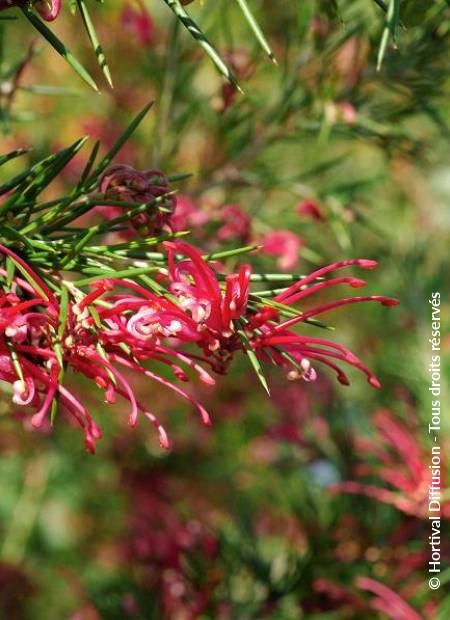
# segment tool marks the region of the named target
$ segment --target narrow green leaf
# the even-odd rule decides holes
[[[98,92],[98,88],[95,82],[88,72],[68,49],[32,10],[32,9],[28,7],[26,8],[22,8],[23,13],[30,22],[38,31],[50,44],[66,61],[84,81],[96,91]]]
[[[58,326],[58,338],[61,342],[65,333],[67,321],[68,313],[68,304],[69,296],[67,287],[62,284],[60,292],[60,312]]]
[[[7,287],[11,287],[14,278],[16,266],[9,256],[6,256],[6,263],[7,283]]]
[[[270,397],[270,392],[268,384],[266,379],[263,373],[261,365],[258,359],[244,330],[245,329],[238,329],[237,332],[240,338],[243,345],[244,350],[261,384],[266,391]]]
[[[252,13],[249,8],[246,0],[236,0],[248,23],[258,41],[262,48],[269,57],[274,64],[278,64],[277,63],[276,59],[262,31]]]
[[[139,113],[104,157],[89,178],[86,184],[88,186],[96,181],[100,174],[107,168],[123,145],[131,136],[152,107],[154,102],[150,101]]]
[[[22,173],[0,188],[0,195],[13,188],[17,187],[16,191],[8,197],[0,207],[0,214],[7,212],[11,207],[17,208],[21,207],[27,201],[33,201],[36,196],[52,181],[83,146],[87,139],[86,137],[78,140],[71,146],[47,157],[34,165],[23,173]]]
[[[106,60],[104,53],[100,44],[86,5],[84,0],[77,0],[77,4],[90,40],[97,58],[98,63],[101,68],[110,87],[113,88],[112,78]]]
[[[377,63],[377,70],[378,72],[381,68],[386,51],[389,40],[391,37],[395,38],[395,34],[399,21],[399,0],[390,0],[387,9],[385,24],[382,35],[378,52]]]
[[[187,13],[179,1],[180,0],[163,0],[173,12],[183,25],[204,50],[215,65],[218,70],[229,82],[235,86],[237,90],[242,91],[235,77],[231,71],[223,61],[218,53],[212,45],[206,36],[196,23]]]
[[[235,256],[242,254],[248,253],[258,249],[260,247],[257,245],[250,245],[225,251],[217,252],[211,254],[203,255],[203,259],[207,261],[218,260]]]
[[[5,337],[5,342],[8,349],[13,366],[16,372],[17,378],[24,382],[24,375],[22,367],[17,353],[12,343]]]
[[[82,188],[91,171],[96,159],[100,146],[100,140],[97,140],[94,145],[91,152],[87,162],[81,175],[77,187]]]
[[[109,270],[102,269],[102,271],[91,277],[83,278],[74,282],[73,284],[78,287],[82,287],[87,285],[101,277],[128,278],[132,278],[139,275],[146,274],[159,270],[159,268],[154,266],[150,266],[148,267],[138,267],[122,270],[116,270],[109,268]],[[84,271],[89,271],[89,268]]]
[[[29,152],[32,149],[20,148],[0,156],[0,166],[4,165],[5,163],[18,157]]]

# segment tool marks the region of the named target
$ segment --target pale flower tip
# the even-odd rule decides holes
[[[210,417],[208,413],[204,410],[202,410],[201,413],[202,421],[204,425],[210,427],[212,426],[212,422]]]
[[[95,446],[94,441],[92,437],[86,437],[85,442],[85,447],[87,452],[94,455],[95,453]]]
[[[393,298],[386,298],[382,301],[382,305],[387,306],[398,306],[400,303],[401,302],[397,299]]]
[[[42,416],[38,414],[34,415],[33,415],[31,419],[31,425],[35,428],[39,428],[42,426],[43,420]]]
[[[369,376],[368,382],[370,385],[376,389],[381,389],[381,384],[375,376],[371,376],[370,378]]]
[[[361,259],[358,261],[358,265],[364,269],[366,269],[370,270],[374,269],[378,266],[378,262],[376,260],[366,259]]]
[[[103,433],[101,429],[98,427],[94,425],[92,428],[92,436],[94,440],[98,440],[102,438],[103,437]]]
[[[165,430],[161,427],[160,426],[158,430],[159,434],[159,442],[161,447],[166,450],[170,450],[170,442],[167,435]]]
[[[210,375],[206,373],[200,376],[201,381],[207,385],[212,386],[216,385],[216,382],[214,378]]]
[[[338,379],[339,383],[344,386],[349,386],[350,384],[350,382],[347,377],[343,376],[339,376]]]
[[[361,288],[365,287],[367,283],[365,280],[357,278],[353,278],[350,283],[350,286],[354,288]]]

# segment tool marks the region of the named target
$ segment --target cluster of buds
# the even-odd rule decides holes
[[[161,293],[156,293],[129,279],[105,278],[91,282],[91,291],[86,294],[68,282],[60,282],[66,293],[59,298],[48,284],[21,258],[8,248],[0,245],[0,251],[17,265],[23,277],[13,275],[12,284],[5,269],[0,271],[5,282],[0,304],[0,378],[13,386],[13,402],[33,407],[32,425],[38,428],[52,417],[52,410],[58,402],[83,428],[87,447],[91,452],[102,433],[84,405],[65,384],[64,377],[68,369],[82,374],[103,390],[105,402],[112,404],[119,395],[130,404],[129,423],[134,426],[140,414],[156,427],[161,445],[169,447],[167,433],[153,412],[137,399],[126,375],[132,371],[166,387],[188,401],[196,408],[205,424],[210,425],[210,416],[198,400],[178,385],[188,379],[186,369],[193,370],[204,383],[212,386],[215,382],[211,372],[225,374],[234,355],[239,352],[247,354],[254,364],[272,363],[284,369],[289,379],[315,380],[317,375],[313,364],[320,363],[330,367],[343,385],[350,382],[340,364],[353,366],[364,373],[373,387],[379,387],[378,380],[359,358],[342,345],[324,339],[297,334],[290,328],[340,306],[368,301],[379,302],[384,305],[395,305],[397,300],[378,296],[349,297],[301,311],[291,313],[291,318],[283,319],[280,310],[306,298],[321,290],[343,284],[358,288],[364,286],[365,281],[352,277],[321,278],[350,265],[372,270],[377,264],[369,260],[347,260],[322,268],[296,282],[274,298],[272,306],[268,306],[250,291],[252,272],[249,265],[243,265],[238,273],[227,275],[222,287],[220,274],[208,264],[197,249],[185,242],[168,241],[163,244],[167,257],[168,269],[160,268],[159,278]],[[154,360],[166,364],[174,375],[170,380],[149,369],[146,362]]]
[[[176,203],[175,197],[171,194],[168,180],[164,173],[157,170],[138,171],[131,166],[123,164],[117,164],[110,167],[105,173],[99,183],[99,189],[106,200],[117,201],[135,204],[148,204],[158,198],[164,198],[150,210],[131,218],[130,223],[134,230],[143,236],[158,234],[166,228],[170,228],[171,218],[174,212]],[[110,208],[102,208],[103,214],[109,219],[116,217],[124,211],[123,207]]]

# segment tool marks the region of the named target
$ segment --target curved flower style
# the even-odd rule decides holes
[[[381,612],[392,620],[421,620],[421,616],[407,603],[396,593],[390,588],[376,580],[366,577],[359,577],[356,581],[356,586],[361,589],[373,593],[375,596],[369,605],[377,612]]]
[[[346,298],[301,312],[286,320],[281,320],[279,310],[322,289],[343,283],[357,288],[365,284],[362,280],[346,277],[316,282],[319,277],[352,264],[369,270],[375,266],[375,261],[350,260],[325,267],[298,281],[275,298],[276,307],[269,307],[250,294],[251,267],[243,264],[238,273],[226,276],[225,285],[221,287],[218,275],[195,248],[184,242],[165,242],[169,268],[161,273],[161,283],[166,279],[170,292],[157,294],[130,280],[111,278],[93,281],[91,293],[85,294],[69,283],[63,283],[67,291],[67,300],[59,300],[47,283],[10,249],[0,246],[0,251],[14,262],[24,277],[14,276],[11,290],[0,295],[0,378],[13,386],[13,401],[19,405],[28,405],[34,408],[32,424],[38,428],[49,418],[57,400],[83,428],[87,449],[93,452],[95,443],[102,433],[83,404],[64,384],[64,371],[69,369],[82,374],[104,391],[105,401],[112,404],[118,394],[130,403],[130,424],[134,426],[140,413],[156,427],[161,445],[167,448],[169,444],[166,432],[154,414],[138,401],[123,370],[132,370],[170,389],[194,405],[205,424],[210,425],[210,417],[202,405],[176,383],[158,375],[143,364],[151,360],[168,364],[176,380],[187,381],[186,367],[192,369],[205,384],[213,385],[215,380],[203,366],[208,366],[217,373],[225,373],[234,354],[239,351],[282,367],[290,379],[314,380],[317,375],[310,362],[320,362],[334,369],[341,384],[348,384],[348,377],[335,362],[343,362],[362,370],[372,387],[379,387],[378,381],[356,356],[343,346],[326,340],[297,334],[288,328],[339,306],[366,301],[375,301],[387,305],[395,305],[397,300],[376,296]],[[200,349],[200,354],[191,350],[193,344]],[[7,278],[6,271],[0,269],[0,274]]]
[[[420,518],[427,518],[429,513],[429,492],[435,490],[439,486],[444,489],[446,484],[439,473],[439,485],[431,477],[427,456],[422,447],[412,433],[405,428],[389,410],[379,410],[374,417],[374,423],[377,430],[376,441],[357,437],[356,448],[366,460],[368,454],[377,457],[378,464],[372,466],[368,465],[359,466],[355,472],[361,476],[369,474],[374,474],[394,488],[387,488],[354,480],[345,481],[334,486],[332,490],[336,492],[343,492],[370,497],[384,503],[390,504],[405,514]],[[450,517],[450,501],[441,501],[441,514],[446,517]]]

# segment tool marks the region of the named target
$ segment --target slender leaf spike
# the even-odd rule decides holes
[[[387,7],[386,18],[378,52],[377,63],[377,71],[380,71],[390,38],[395,38],[396,29],[399,23],[399,0],[389,0],[389,3]]]
[[[102,48],[99,42],[95,28],[91,19],[86,5],[85,0],[77,0],[77,4],[90,40],[97,58],[98,63],[110,87],[113,88],[113,84],[110,71]]]
[[[249,25],[262,48],[274,64],[278,64],[274,55],[261,29],[249,8],[246,0],[236,0]]]
[[[265,377],[260,363],[254,351],[251,346],[250,342],[246,334],[244,329],[238,329],[237,332],[242,342],[244,350],[261,384],[270,397],[270,390],[267,381]]]
[[[229,68],[221,58],[206,36],[194,20],[190,17],[181,4],[179,0],[163,0],[173,12],[183,25],[204,50],[215,65],[218,70],[239,92],[243,92],[238,83],[237,79]]]
[[[48,27],[44,23],[29,7],[22,9],[23,13],[30,22],[50,44],[66,61],[85,82],[98,93],[98,88],[95,82],[88,72],[75,57],[72,53]]]
[[[121,148],[134,132],[149,111],[155,103],[152,101],[148,103],[134,119],[101,161],[91,175],[86,183],[87,186],[96,182],[101,173],[108,167]]]

